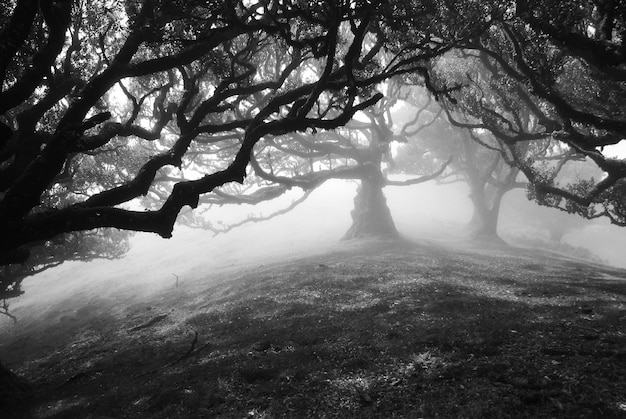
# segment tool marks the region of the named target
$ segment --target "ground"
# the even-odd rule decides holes
[[[85,297],[43,310],[39,319],[3,332],[0,359],[35,386],[36,397],[29,412],[12,409],[3,416],[43,418],[295,418],[299,417],[378,418],[461,418],[548,417],[567,418],[626,417],[626,271],[572,259],[548,252],[508,247],[479,248],[468,243],[452,246],[434,242],[372,239],[341,243],[328,253],[234,269],[208,282],[177,282],[142,301],[130,300],[119,294]]]

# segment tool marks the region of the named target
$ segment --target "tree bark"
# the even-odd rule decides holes
[[[346,240],[355,238],[387,236],[396,237],[399,235],[384,196],[383,189],[382,174],[380,174],[380,179],[377,175],[376,179],[368,178],[362,179],[354,201],[354,208],[351,213],[353,221],[351,226],[342,239]]]
[[[483,188],[474,190],[470,197],[474,205],[474,210],[472,218],[470,221],[470,235],[474,240],[486,241],[496,243],[505,243],[498,234],[497,230],[500,206],[504,191],[497,191],[489,203]]]

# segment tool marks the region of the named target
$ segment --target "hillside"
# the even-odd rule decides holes
[[[540,252],[509,247],[481,249],[466,243],[454,246],[433,242],[371,240],[333,244],[327,252],[311,251],[309,256],[270,261],[248,260],[247,265],[205,271],[206,281],[178,281],[171,275],[149,294],[134,295],[131,287],[89,292],[89,286],[69,298],[45,305],[38,313],[26,314],[15,327],[3,326],[0,359],[35,384],[37,398],[31,413],[33,418],[140,418],[407,417],[626,417],[626,271]]]

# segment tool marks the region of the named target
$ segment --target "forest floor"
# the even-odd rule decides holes
[[[369,418],[465,418],[548,417],[565,418],[626,417],[626,271],[533,250],[505,247],[483,249],[468,244],[451,247],[435,243],[383,240],[354,241],[329,254],[262,265],[206,283],[182,283],[145,301],[126,303],[123,298],[82,300],[46,312],[46,316],[2,337],[0,360],[34,384],[36,396],[28,412],[11,409],[3,417],[67,418],[291,418],[306,417]]]

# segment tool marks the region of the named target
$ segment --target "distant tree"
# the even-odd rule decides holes
[[[437,161],[446,157],[452,157],[450,166],[439,182],[444,183],[465,182],[470,190],[469,197],[473,205],[473,214],[469,224],[470,236],[475,239],[491,241],[500,241],[497,231],[500,203],[505,193],[514,188],[525,186],[517,178],[519,170],[508,165],[493,145],[486,147],[482,144],[491,144],[490,140],[468,130],[452,126],[445,117],[436,118],[438,122],[415,138],[399,151],[397,170],[408,170],[411,166],[432,165],[433,160]],[[409,167],[404,166],[406,161],[412,161]]]
[[[354,208],[352,212],[353,223],[344,237],[346,239],[372,235],[377,236],[389,235],[394,236],[398,234],[382,190],[386,184],[386,179],[382,171],[384,162],[389,150],[389,144],[392,140],[385,122],[376,110],[368,110],[361,114],[366,120],[357,122],[352,121],[345,128],[311,137],[297,134],[282,139],[278,138],[267,144],[260,154],[269,153],[276,159],[290,159],[298,162],[294,168],[299,173],[286,177],[278,175],[272,164],[267,158],[263,163],[253,159],[253,167],[257,175],[266,180],[276,182],[288,186],[300,186],[306,190],[319,186],[324,181],[330,179],[353,179],[360,182],[354,202]]]
[[[432,169],[410,179],[399,181],[386,178],[387,170],[394,164],[390,152],[392,142],[405,141],[406,132],[394,133],[394,119],[392,109],[399,102],[402,83],[396,80],[387,83],[385,98],[372,107],[359,113],[358,118],[351,121],[345,126],[329,132],[307,133],[295,133],[267,139],[257,144],[251,159],[251,173],[248,179],[251,184],[238,190],[214,191],[213,196],[207,196],[204,202],[220,205],[229,203],[252,204],[277,198],[292,188],[299,188],[305,191],[303,195],[286,208],[274,214],[282,214],[298,205],[315,189],[331,179],[344,179],[357,180],[359,184],[352,212],[353,223],[344,236],[345,239],[372,236],[397,236],[398,232],[386,202],[383,189],[387,186],[404,186],[418,184],[435,178],[442,173],[449,162],[442,162]],[[222,232],[246,222],[264,221],[267,217],[251,216],[230,226],[217,227],[197,216],[190,220],[191,224],[202,225],[216,231]]]
[[[170,238],[177,218],[183,207],[197,208],[202,197],[222,185],[244,182],[255,146],[264,140],[292,133],[332,130],[345,125],[355,114],[377,103],[382,96],[374,87],[393,76],[416,77],[442,98],[451,90],[446,86],[435,88],[429,80],[429,61],[461,42],[478,37],[491,22],[497,2],[398,1],[326,0],[311,2],[289,1],[188,1],[144,0],[83,2],[75,0],[0,0],[0,227],[0,264],[7,273],[24,263],[39,266],[35,260],[45,261],[46,252],[60,240],[66,248],[95,239],[109,240],[116,233],[92,230],[105,228],[156,233]],[[22,275],[3,277],[1,296],[19,292]],[[107,247],[79,245],[79,254],[118,255]]]
[[[470,188],[470,199],[473,204],[473,213],[470,223],[471,236],[476,239],[491,241],[501,241],[498,232],[498,224],[502,199],[507,192],[515,188],[525,186],[518,179],[519,170],[509,165],[498,151],[493,149],[500,145],[493,145],[489,138],[482,138],[477,134],[465,129],[462,133],[461,173]]]
[[[398,234],[383,192],[384,186],[404,186],[418,184],[435,178],[443,172],[448,163],[444,162],[430,172],[402,181],[395,181],[387,178],[386,173],[389,167],[394,165],[389,148],[393,142],[405,141],[404,136],[394,134],[394,121],[392,109],[399,99],[398,95],[401,89],[396,83],[388,83],[386,97],[374,106],[361,112],[359,118],[352,121],[342,128],[330,133],[320,134],[319,138],[294,134],[282,144],[275,138],[264,151],[273,150],[272,156],[282,153],[286,158],[300,160],[298,167],[299,173],[286,178],[273,175],[274,170],[269,164],[266,170],[253,163],[255,170],[262,178],[290,186],[298,185],[293,181],[303,181],[304,189],[319,185],[323,179],[352,179],[360,181],[354,201],[354,207],[351,213],[353,222],[344,236],[345,239],[372,236],[394,236]]]
[[[510,217],[515,225],[522,227],[527,227],[532,230],[546,233],[547,240],[555,245],[562,243],[564,236],[569,233],[586,227],[592,224],[596,220],[589,220],[574,214],[568,214],[551,207],[541,206],[533,201],[528,201],[524,195],[512,199],[515,206],[510,212]]]
[[[492,241],[501,241],[497,231],[500,206],[503,196],[511,189],[525,186],[525,183],[518,179],[519,169],[507,163],[506,154],[502,144],[485,130],[473,130],[470,126],[466,127],[451,118],[438,103],[431,103],[426,114],[420,108],[415,115],[415,121],[422,119],[431,119],[429,123],[413,133],[406,144],[398,150],[396,161],[396,170],[402,171],[413,170],[423,170],[444,159],[452,157],[452,161],[448,169],[439,182],[443,183],[458,182],[465,182],[470,190],[469,197],[473,205],[473,214],[469,224],[471,238]],[[421,96],[420,92],[415,92],[414,96]]]
[[[614,158],[603,154],[604,147],[623,142],[626,129],[626,110],[621,99],[626,92],[624,35],[626,26],[626,10],[621,2],[590,1],[586,0],[546,1],[525,0],[515,2],[500,15],[494,17],[491,28],[481,36],[459,43],[457,47],[468,53],[476,53],[488,73],[498,80],[502,89],[509,93],[511,99],[523,104],[537,125],[532,131],[516,125],[513,116],[497,104],[489,102],[489,95],[474,94],[469,103],[477,104],[482,115],[475,115],[477,124],[488,130],[511,148],[514,144],[548,139],[559,142],[566,151],[559,163],[547,165],[512,154],[514,163],[524,174],[530,183],[530,196],[540,203],[590,218],[606,216],[616,225],[626,225],[626,160],[622,157]],[[577,159],[588,158],[603,172],[603,177],[582,179],[572,183],[559,182],[558,172],[573,157]],[[457,103],[464,101],[457,97]],[[470,79],[465,84],[472,85]]]

